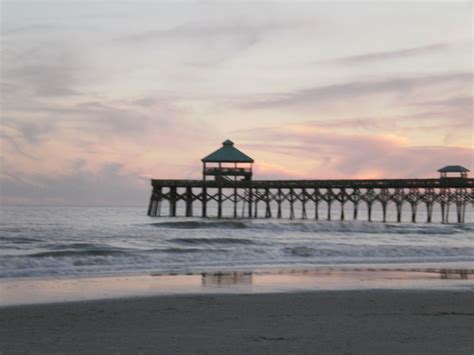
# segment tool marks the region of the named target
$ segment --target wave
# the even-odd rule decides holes
[[[37,242],[41,242],[42,240],[37,238],[29,237],[6,236],[0,236],[0,241],[5,242],[12,242],[16,244],[29,244]]]
[[[76,250],[76,249],[81,250],[122,250],[126,251],[128,249],[114,248],[113,248],[105,244],[83,243],[49,243],[44,245],[44,247],[54,250],[67,250],[71,249]]]
[[[208,252],[217,251],[215,250],[204,249],[196,248],[168,248],[164,249],[155,249],[150,252],[158,252],[165,253],[178,254],[195,253],[204,252]],[[224,252],[226,251],[219,250],[219,252]]]
[[[420,224],[404,223],[384,223],[360,221],[336,221],[312,220],[291,222],[273,219],[264,221],[260,220],[202,220],[162,222],[149,224],[155,227],[167,229],[242,229],[283,232],[331,233],[364,234],[408,234],[429,235],[433,234],[442,235],[462,234],[467,232],[474,231],[474,224],[448,224],[450,225],[418,223]]]
[[[24,255],[27,257],[38,258],[47,258],[54,257],[52,258],[67,257],[74,257],[97,256],[111,256],[128,255],[127,251],[110,249],[111,250],[101,249],[92,249],[88,250],[70,250],[52,251],[42,252]]]
[[[237,244],[252,245],[257,243],[249,239],[239,238],[175,238],[167,240],[168,242],[172,242],[180,244],[188,244],[199,245],[203,244],[207,245],[214,244]]]
[[[354,247],[346,249],[324,248],[317,248],[305,246],[288,247],[282,249],[283,253],[290,256],[301,257],[315,257],[336,258],[340,257],[357,258],[368,258],[381,257],[389,259],[394,258],[400,258],[413,257],[417,258],[436,257],[456,257],[460,256],[465,257],[474,257],[474,248],[465,248],[455,247],[451,248],[441,247],[425,247],[399,246],[384,246],[370,247],[366,246],[358,248]]]
[[[421,223],[417,225],[404,223],[385,223],[358,221],[317,221],[295,222],[285,222],[281,221],[261,222],[257,221],[255,222],[249,222],[248,228],[281,232],[296,232],[319,233],[334,233],[357,234],[394,234],[398,235],[403,234],[430,235],[443,235],[464,234],[467,232],[474,231],[474,224],[458,224],[442,225]]]
[[[167,222],[153,223],[150,225],[157,227],[175,229],[204,229],[208,228],[237,229],[244,229],[249,227],[246,223],[238,221],[177,221],[175,222]]]

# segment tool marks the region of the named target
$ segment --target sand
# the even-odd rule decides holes
[[[361,353],[388,354],[394,353],[413,354],[474,354],[474,294],[470,291],[360,290],[356,291],[327,291],[241,295],[188,295],[117,299],[79,302],[13,306],[0,308],[0,351],[2,355],[20,353],[120,353],[124,354],[137,353],[256,353],[260,354],[281,353],[314,353],[357,354]]]

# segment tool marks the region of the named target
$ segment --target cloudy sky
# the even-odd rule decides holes
[[[1,5],[1,202],[11,204],[146,205],[149,192],[149,178],[200,178],[200,158],[216,149],[228,138],[256,160],[255,178],[339,178],[434,177],[436,169],[447,164],[459,164],[473,169],[473,3],[469,1],[347,1],[343,2],[299,1],[148,1],[2,0]]]

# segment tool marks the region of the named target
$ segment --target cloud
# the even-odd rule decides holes
[[[166,30],[154,30],[125,36],[117,39],[117,42],[133,47],[153,47],[153,51],[158,51],[160,62],[167,61],[175,62],[177,60],[184,64],[201,66],[214,65],[233,57],[238,53],[254,45],[258,40],[261,33],[261,29],[257,27],[248,26],[237,21],[214,23],[196,23],[180,25]]]
[[[102,206],[106,205],[123,206],[145,206],[149,196],[148,180],[143,178],[136,174],[125,171],[122,165],[115,163],[105,165],[96,173],[92,173],[83,169],[83,164],[77,162],[75,171],[67,175],[59,176],[54,176],[38,174],[24,178],[5,175],[0,178],[1,191],[0,198],[1,203],[75,205],[93,205]]]
[[[442,99],[434,100],[416,101],[411,104],[414,105],[424,107],[431,107],[447,109],[454,109],[468,114],[472,114],[474,103],[474,97],[466,95],[464,96],[454,96]]]
[[[151,42],[158,45],[164,41],[197,40],[211,41],[214,39],[245,38],[247,43],[255,43],[259,36],[263,34],[279,30],[285,30],[289,28],[301,27],[306,21],[273,21],[263,20],[257,21],[242,17],[236,18],[227,18],[227,20],[199,22],[192,22],[179,25],[167,29],[153,30],[124,36],[118,39],[118,41],[136,44],[142,44]]]
[[[271,163],[280,165],[282,172],[293,166],[301,167],[298,171],[308,178],[402,178],[427,177],[434,176],[436,169],[445,165],[459,164],[468,167],[472,166],[473,160],[473,149],[453,146],[414,146],[401,136],[386,134],[358,134],[342,133],[331,130],[326,130],[315,127],[311,128],[303,125],[302,127],[289,126],[262,128],[238,132],[245,142],[265,142],[245,145],[254,150],[260,159],[273,159]],[[266,160],[262,163],[270,163]],[[256,159],[257,165],[260,161]]]
[[[41,43],[34,48],[22,49],[10,46],[6,48],[2,56],[3,65],[2,72],[2,85],[6,94],[6,98],[23,99],[34,97],[57,97],[78,96],[82,94],[78,88],[84,77],[87,71],[86,67],[81,58],[81,49],[71,44],[67,44],[63,42],[57,42],[53,43]]]
[[[74,191],[76,184],[90,187],[94,193],[82,192],[77,200],[85,204],[89,198],[91,204],[120,203],[119,198],[113,197],[111,191],[115,188],[116,193],[128,189],[125,184],[111,182],[110,188],[98,188],[112,175],[114,166],[120,166],[117,181],[136,181],[145,177],[179,178],[199,176],[199,159],[207,152],[201,148],[218,136],[215,128],[204,121],[193,117],[193,112],[186,109],[178,98],[150,96],[131,100],[103,100],[72,102],[33,102],[15,110],[10,108],[0,124],[0,138],[2,142],[2,173],[10,178],[2,183],[2,193],[12,202],[16,195],[21,203],[30,194],[30,203],[41,203],[49,193],[56,203],[75,203],[65,188],[69,184]],[[124,204],[133,200],[130,196],[124,200]],[[39,183],[43,188],[37,189]]]
[[[447,43],[435,43],[429,45],[396,50],[375,52],[358,55],[342,57],[329,60],[326,62],[337,64],[368,64],[379,61],[397,59],[416,56],[434,53],[435,52],[439,52],[450,48],[450,45]]]
[[[166,29],[151,30],[127,35],[116,38],[114,42],[125,45],[132,48],[149,49],[149,54],[156,53],[156,59],[162,62],[171,60],[175,64],[177,60],[184,65],[195,66],[215,66],[229,59],[233,59],[241,53],[269,37],[274,36],[283,31],[299,28],[308,25],[308,21],[302,20],[297,21],[287,20],[259,20],[243,17],[233,17],[219,20],[196,21],[182,24]]]
[[[34,24],[30,24],[28,25],[4,29],[2,33],[2,37],[3,36],[24,35],[35,34],[39,32],[50,31],[63,30],[64,26],[54,24],[50,24],[36,23]]]
[[[285,106],[308,105],[313,107],[328,101],[343,100],[386,94],[394,94],[406,96],[412,95],[415,90],[428,88],[439,85],[450,85],[459,86],[465,89],[470,87],[474,77],[472,73],[464,72],[459,73],[454,73],[435,75],[416,77],[383,79],[374,81],[357,81],[298,90],[289,93],[267,95],[266,97],[245,103],[241,103],[241,107],[249,109],[263,109],[285,107]]]

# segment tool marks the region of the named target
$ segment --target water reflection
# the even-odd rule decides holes
[[[442,279],[448,279],[455,278],[455,279],[459,278],[464,280],[468,279],[470,274],[473,274],[469,271],[471,270],[461,269],[456,270],[448,269],[441,269],[439,272],[441,280]]]
[[[300,270],[270,270],[203,272],[180,274],[152,273],[148,275],[104,276],[89,278],[48,278],[0,279],[0,306],[20,304],[91,300],[109,298],[179,294],[216,293],[257,293],[332,290],[393,289],[460,290],[474,290],[474,268],[465,269],[455,268],[337,268],[319,268]]]
[[[251,285],[253,281],[253,276],[251,272],[227,272],[223,273],[220,272],[216,273],[201,273],[202,279],[202,287],[210,286],[214,286],[213,287],[217,286],[242,285]]]

